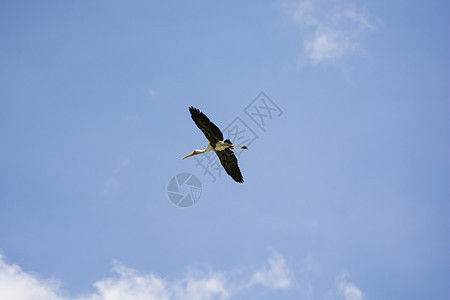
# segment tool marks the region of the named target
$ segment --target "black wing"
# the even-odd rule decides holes
[[[191,106],[189,108],[191,115],[192,118],[196,124],[201,130],[209,141],[211,143],[215,144],[218,140],[223,141],[223,135],[219,128],[213,123],[209,120],[207,116],[204,114],[198,109]]]
[[[220,160],[222,165],[227,173],[229,175],[237,182],[242,183],[244,182],[243,177],[241,173],[239,168],[237,159],[232,150],[228,149],[224,149],[226,150],[219,151],[215,151],[218,156]]]

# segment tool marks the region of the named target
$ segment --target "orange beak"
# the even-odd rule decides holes
[[[196,155],[197,154],[195,151],[190,154],[182,158],[183,160],[189,157]]]

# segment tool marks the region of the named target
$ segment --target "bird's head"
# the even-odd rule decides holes
[[[200,153],[200,151],[198,150],[194,150],[192,153],[182,158],[183,159],[196,155]]]

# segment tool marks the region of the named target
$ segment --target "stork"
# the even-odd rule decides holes
[[[197,126],[205,135],[209,142],[206,148],[202,150],[195,150],[190,154],[182,158],[183,159],[210,151],[215,151],[223,167],[229,176],[230,175],[237,183],[243,183],[244,181],[238,165],[238,162],[236,157],[231,149],[248,149],[247,146],[239,146],[233,145],[229,139],[223,140],[224,138],[222,133],[216,125],[210,121],[208,117],[198,109],[191,106],[189,109],[192,118]]]

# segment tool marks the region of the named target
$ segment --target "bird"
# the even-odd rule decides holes
[[[232,149],[248,149],[247,146],[239,146],[233,145],[229,139],[224,140],[221,130],[212,122],[209,119],[205,114],[198,109],[191,106],[189,109],[191,116],[196,125],[205,135],[209,142],[206,148],[202,150],[195,150],[190,154],[182,158],[183,160],[189,157],[211,151],[215,151],[221,163],[227,174],[231,176],[233,180],[239,183],[243,183],[244,181],[243,177],[239,168],[237,159]]]

